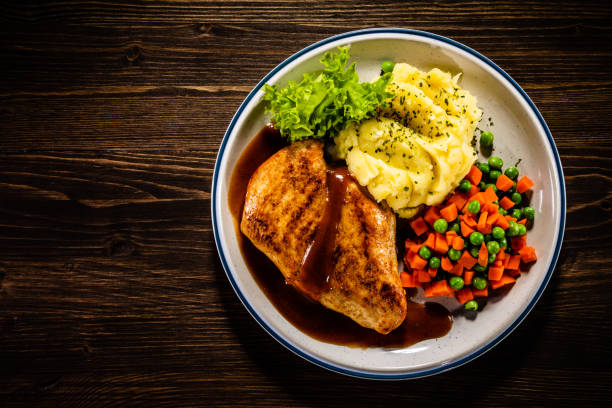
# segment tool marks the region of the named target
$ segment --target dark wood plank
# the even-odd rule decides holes
[[[472,406],[549,405],[609,406],[612,402],[607,386],[612,380],[610,338],[611,285],[612,134],[611,4],[595,1],[405,2],[169,1],[107,3],[45,1],[0,4],[0,135],[0,406],[217,406],[380,406],[397,403],[438,405],[463,403]],[[492,58],[524,87],[549,123],[563,162],[568,200],[566,235],[556,271],[544,295],[526,320],[496,348],[469,364],[438,376],[407,382],[373,382],[340,376],[306,362],[283,348],[262,330],[238,301],[219,263],[212,236],[210,201],[212,170],[219,144],[232,115],[253,86],[280,61],[307,45],[340,32],[376,26],[394,26],[427,30],[459,40]]]

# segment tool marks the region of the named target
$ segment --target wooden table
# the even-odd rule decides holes
[[[609,311],[611,306],[612,112],[612,8],[604,2],[429,2],[207,2],[126,2],[122,3],[78,2],[19,2],[2,6],[0,35],[0,309],[0,406],[293,406],[376,406],[418,403],[456,405],[605,405],[612,402],[609,389],[612,382]],[[230,119],[247,93],[264,75],[287,56],[316,41],[341,32],[380,25],[422,29],[453,38],[492,58],[525,88],[549,124],[564,165],[568,204],[565,240],[556,271],[543,297],[522,325],[495,349],[461,368],[426,379],[398,382],[370,382],[328,372],[296,357],[267,335],[240,304],[220,266],[211,232],[210,199],[211,178],[217,150]]]

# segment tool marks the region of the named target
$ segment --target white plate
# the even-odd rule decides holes
[[[565,222],[565,192],[561,163],[552,137],[544,120],[527,95],[513,79],[489,59],[460,43],[434,34],[412,30],[387,28],[350,32],[326,39],[303,49],[274,68],[249,94],[233,118],[221,144],[215,166],[212,189],[212,220],[216,244],[221,261],[228,277],[239,298],[251,314],[266,331],[287,348],[309,361],[339,373],[365,378],[392,379],[423,377],[451,369],[472,360],[497,344],[518,326],[539,299],[551,276],[560,251]],[[294,327],[279,313],[262,292],[246,267],[236,242],[234,224],[228,208],[228,188],[233,168],[242,151],[251,139],[270,120],[263,110],[261,86],[265,83],[284,85],[288,80],[300,80],[303,74],[320,69],[319,59],[324,52],[350,43],[351,60],[356,61],[360,80],[372,80],[379,72],[381,62],[388,59],[398,62],[407,62],[423,70],[435,67],[454,73],[463,73],[459,84],[476,96],[484,114],[479,128],[489,130],[489,116],[495,124],[490,129],[495,133],[495,154],[503,158],[506,165],[515,163],[521,157],[519,171],[529,176],[535,183],[531,204],[536,210],[535,226],[527,235],[528,244],[536,248],[538,260],[528,272],[523,274],[507,295],[489,302],[475,320],[468,320],[460,315],[455,318],[451,331],[442,338],[424,341],[403,349],[352,348],[324,343],[311,338]],[[459,304],[446,303],[452,308]]]

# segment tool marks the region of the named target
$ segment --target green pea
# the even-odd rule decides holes
[[[461,277],[457,276],[454,276],[449,279],[449,285],[452,289],[459,290],[463,288],[464,286],[464,281]]]
[[[454,222],[450,224],[449,229],[450,230],[454,231],[458,233],[460,232],[460,227],[459,223],[455,222]]]
[[[515,208],[513,210],[512,208],[510,215],[518,220],[522,218],[522,213],[521,209]]]
[[[489,178],[491,181],[496,182],[497,180],[502,174],[499,170],[492,170],[489,174]]]
[[[505,237],[498,240],[498,241],[500,248],[507,248],[507,240]]]
[[[482,181],[478,184],[478,188],[482,191],[486,190],[485,189],[486,183],[483,181]]]
[[[481,146],[486,147],[491,147],[493,143],[494,137],[494,135],[489,131],[485,131],[480,134],[480,142]]]
[[[473,277],[472,285],[475,289],[480,290],[486,288],[487,284],[487,280],[481,277],[475,277],[474,279]]]
[[[476,166],[483,174],[487,174],[490,172],[490,168],[488,163],[477,163]]]
[[[448,256],[450,260],[455,261],[459,260],[459,259],[461,256],[462,252],[453,248],[450,248],[448,252]]]
[[[526,219],[530,221],[533,221],[535,216],[535,209],[529,206],[523,208],[523,212]]]
[[[510,199],[517,205],[521,203],[522,199],[521,193],[515,192],[511,194]]]
[[[492,240],[492,238],[491,234],[485,234],[484,236],[484,240],[485,244],[486,244]]]
[[[499,252],[500,248],[500,246],[498,242],[496,241],[491,241],[487,243],[487,249],[490,255],[491,254],[496,254]]]
[[[519,173],[516,167],[508,167],[504,172],[505,175],[511,179],[514,180],[517,178]]]
[[[488,263],[489,265],[494,263],[496,259],[496,254],[489,254],[488,257]]]
[[[470,247],[469,251],[472,257],[476,258],[478,257],[479,247],[475,246],[471,248]]]
[[[465,310],[472,311],[477,311],[478,309],[478,304],[475,300],[471,300],[467,302],[466,302],[464,306]]]
[[[441,266],[441,262],[440,258],[434,256],[429,259],[429,265],[430,267],[435,269],[440,267]]]
[[[508,192],[506,193],[510,194],[514,193],[516,190],[516,184],[518,183],[514,182],[512,187],[506,191]]]
[[[498,211],[500,214],[500,215],[504,216],[507,215],[507,211],[503,208],[499,208]]]
[[[492,229],[492,235],[494,239],[499,240],[505,237],[505,233],[503,229],[501,227],[497,226]]]
[[[422,246],[419,250],[419,252],[418,253],[420,257],[426,260],[430,259],[432,254],[430,249],[426,246]]]
[[[469,212],[473,214],[477,214],[480,211],[481,207],[480,202],[476,200],[470,201],[467,208]]]
[[[499,202],[500,201],[496,200],[492,202],[494,204],[499,206]]]
[[[503,166],[503,160],[500,158],[496,156],[493,156],[489,158],[488,163],[490,168],[492,169],[501,170]]]
[[[484,238],[483,234],[477,231],[471,233],[469,237],[470,243],[475,246],[480,246],[484,240]]]
[[[391,72],[393,71],[394,67],[394,62],[387,60],[382,63],[381,66],[382,71],[386,73]]]
[[[519,234],[519,230],[518,225],[515,221],[510,221],[509,223],[509,227],[507,230],[507,235],[511,237],[517,236]]]
[[[487,270],[487,266],[483,266],[477,263],[477,264],[474,265],[473,269],[474,271],[479,273],[483,273]]]
[[[525,225],[519,224],[518,225],[518,235],[521,236],[526,234],[527,230]]]
[[[458,188],[460,192],[466,193],[470,191],[472,186],[471,182],[467,180],[463,179],[465,180],[462,180]]]
[[[443,233],[447,231],[448,225],[447,221],[443,218],[439,218],[441,219],[436,220],[433,225],[434,230],[440,233]]]

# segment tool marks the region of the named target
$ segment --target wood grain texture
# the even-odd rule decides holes
[[[0,406],[156,406],[232,406],[384,406],[396,403],[437,405],[463,403],[474,406],[549,405],[609,406],[612,402],[608,388],[612,380],[610,340],[612,209],[612,26],[612,5],[598,1],[402,2],[176,1],[126,2],[48,1],[44,2],[3,2],[0,6],[0,308]],[[283,59],[307,45],[339,32],[378,26],[393,26],[426,30],[456,39],[492,58],[527,91],[551,127],[564,166],[568,203],[566,235],[556,271],[541,300],[525,321],[496,348],[465,366],[433,377],[407,382],[372,382],[340,376],[306,362],[283,348],[263,331],[240,304],[220,266],[211,232],[210,195],[213,164],[224,132],[238,106],[255,84]]]

